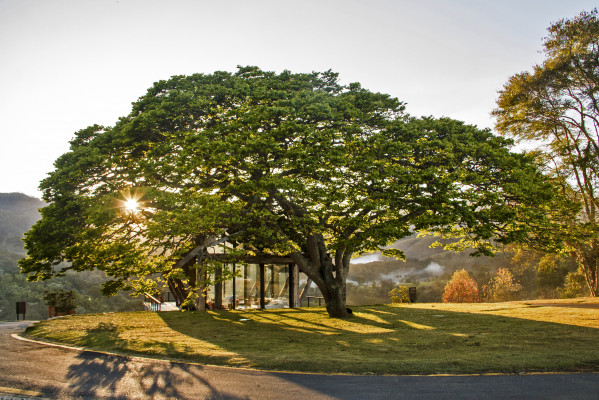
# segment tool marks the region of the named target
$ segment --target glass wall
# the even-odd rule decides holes
[[[236,286],[236,299],[238,299],[238,304],[236,308],[245,309],[260,308],[260,268],[258,264],[247,264],[239,266],[240,270],[239,273],[240,277],[236,278],[237,285]]]
[[[265,266],[265,282],[266,286],[265,295],[265,299],[266,303],[265,308],[285,308],[289,306],[289,267],[286,265],[280,265],[273,264]]]
[[[299,307],[304,307],[325,306],[324,299],[320,291],[314,282],[311,282],[308,286],[308,276],[300,271],[299,276],[299,296],[301,296],[300,303]]]
[[[237,276],[222,283],[220,289],[222,291],[222,309],[257,309],[261,307],[260,300],[261,291],[260,284],[260,272],[261,266],[257,264],[224,264],[222,269],[226,269],[223,274],[230,276],[234,269]],[[286,264],[264,264],[264,306],[266,309],[277,308],[285,308],[289,307],[289,266]],[[209,308],[215,308],[216,291],[219,285],[212,285],[207,292],[207,303]]]

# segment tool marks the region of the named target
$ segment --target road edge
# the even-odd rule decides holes
[[[253,368],[247,368],[199,363],[187,361],[147,357],[109,352],[84,348],[37,340],[23,337],[18,334],[11,334],[12,338],[18,340],[42,345],[83,352],[83,351],[98,354],[122,357],[133,360],[167,363],[174,363],[197,366],[240,371],[268,373],[283,374],[310,375],[337,376],[375,376],[370,374],[330,373],[325,373],[297,371],[272,370]],[[484,373],[462,374],[449,374],[445,373],[433,374],[413,374],[399,375],[391,374],[377,375],[380,376],[415,377],[456,377],[479,376],[543,375],[549,375],[568,374],[572,375],[585,374],[595,374],[599,375],[599,371],[578,371],[574,372],[544,371],[527,371],[529,372],[507,373]]]

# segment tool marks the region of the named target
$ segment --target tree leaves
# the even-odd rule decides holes
[[[561,200],[556,199],[545,211],[555,223],[541,234],[535,235],[534,243],[550,251],[568,251],[584,266],[592,294],[597,294],[598,284],[596,266],[599,259],[597,185],[599,177],[599,22],[597,10],[588,13],[584,12],[575,18],[556,22],[548,29],[549,34],[544,43],[546,59],[541,65],[536,65],[531,72],[520,73],[511,77],[500,94],[494,114],[497,118],[497,129],[504,134],[525,142],[532,142],[537,148],[535,155],[545,172],[551,177],[557,193],[561,195]]]

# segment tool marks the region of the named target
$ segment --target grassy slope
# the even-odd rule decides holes
[[[365,306],[354,308],[355,317],[348,320],[329,319],[322,308],[258,311],[186,312],[89,314],[42,322],[26,332],[31,337],[121,353],[222,365],[303,371],[391,374],[460,373],[599,370],[599,308],[557,307],[557,305],[578,302],[582,304],[599,303],[598,299],[578,299],[565,302],[553,301],[551,306],[541,305],[549,302],[519,302],[488,304],[429,304]]]

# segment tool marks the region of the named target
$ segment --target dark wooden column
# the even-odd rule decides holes
[[[232,283],[232,308],[233,310],[236,309],[236,275],[235,277],[236,269],[236,264],[232,264],[232,276],[233,274]]]
[[[290,263],[289,266],[289,308],[293,308],[300,307],[299,300],[299,269],[296,263]]]
[[[260,307],[261,309],[265,309],[265,264],[261,263],[260,265],[259,263],[259,276],[260,296]]]
[[[204,290],[206,286],[206,272],[205,268],[200,260],[199,256],[197,260],[198,266],[196,270],[197,280],[197,288],[199,296],[197,302],[197,310],[206,310],[206,299]]]
[[[270,273],[269,296],[272,298],[276,297],[275,296],[275,265],[273,264],[269,267],[271,274]]]

